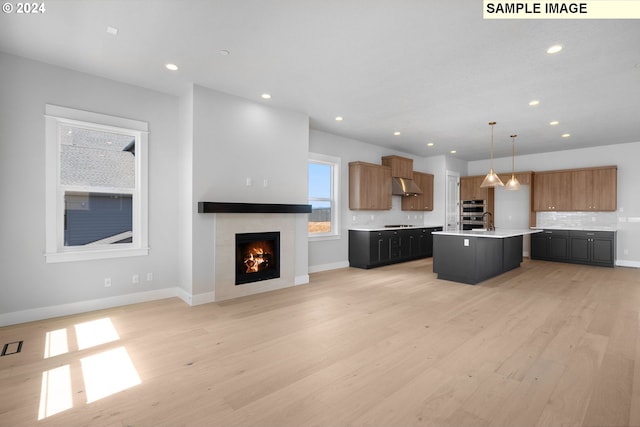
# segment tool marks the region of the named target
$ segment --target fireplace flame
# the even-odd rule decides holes
[[[280,232],[262,232],[260,233],[250,233],[236,234],[235,267],[237,285],[272,279],[280,277],[280,264],[279,260],[280,250]]]
[[[268,267],[270,255],[266,253],[262,247],[253,247],[246,252],[244,259],[244,264],[246,268],[246,273],[252,273],[257,272],[261,269]]]

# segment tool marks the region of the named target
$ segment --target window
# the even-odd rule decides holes
[[[142,122],[46,104],[46,262],[74,261],[148,254],[147,219],[147,124]]]
[[[338,202],[339,198],[339,181],[340,159],[329,156],[317,154],[310,154],[308,166],[308,199],[309,203],[312,207],[312,211],[309,217],[308,229],[310,237],[334,237],[339,236],[339,226],[338,224],[339,212]]]

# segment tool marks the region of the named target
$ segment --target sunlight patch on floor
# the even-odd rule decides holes
[[[66,328],[52,331],[46,333],[45,344],[44,359],[57,356],[63,354],[68,353],[69,349],[68,345],[67,330]]]
[[[93,402],[140,384],[141,380],[130,358],[128,353],[124,347],[118,348],[87,357],[81,359],[82,370],[84,379],[87,399],[87,403]]]
[[[65,328],[47,332],[45,338],[44,359],[49,359],[55,364],[61,363],[59,357],[66,355],[64,362],[69,362],[69,358],[73,358],[73,352],[93,349],[83,353],[84,357],[73,360],[71,364],[65,364],[43,372],[38,419],[41,420],[69,409],[73,408],[73,378],[81,373],[84,382],[86,399],[88,404],[112,395],[142,383],[138,373],[125,347],[110,348],[110,343],[115,343],[121,339],[109,317],[99,319],[74,325],[76,339],[76,343],[69,343],[69,329]],[[71,369],[71,365],[76,366],[78,359],[82,370]],[[73,344],[77,344],[77,348],[73,348]]]
[[[110,342],[116,341],[120,339],[118,334],[109,317],[78,324],[75,325],[77,341],[79,350],[82,350]]]
[[[69,409],[73,407],[73,402],[71,382],[70,365],[65,365],[43,372],[39,412],[38,421],[45,418]]]

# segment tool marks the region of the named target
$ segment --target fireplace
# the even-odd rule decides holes
[[[236,275],[235,284],[239,285],[259,281],[280,278],[280,232],[261,232],[259,233],[248,233],[236,234]]]

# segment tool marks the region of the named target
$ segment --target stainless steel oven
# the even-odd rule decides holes
[[[468,230],[481,228],[485,227],[483,216],[487,209],[487,202],[484,200],[465,200],[461,202],[460,222],[462,230]]]

